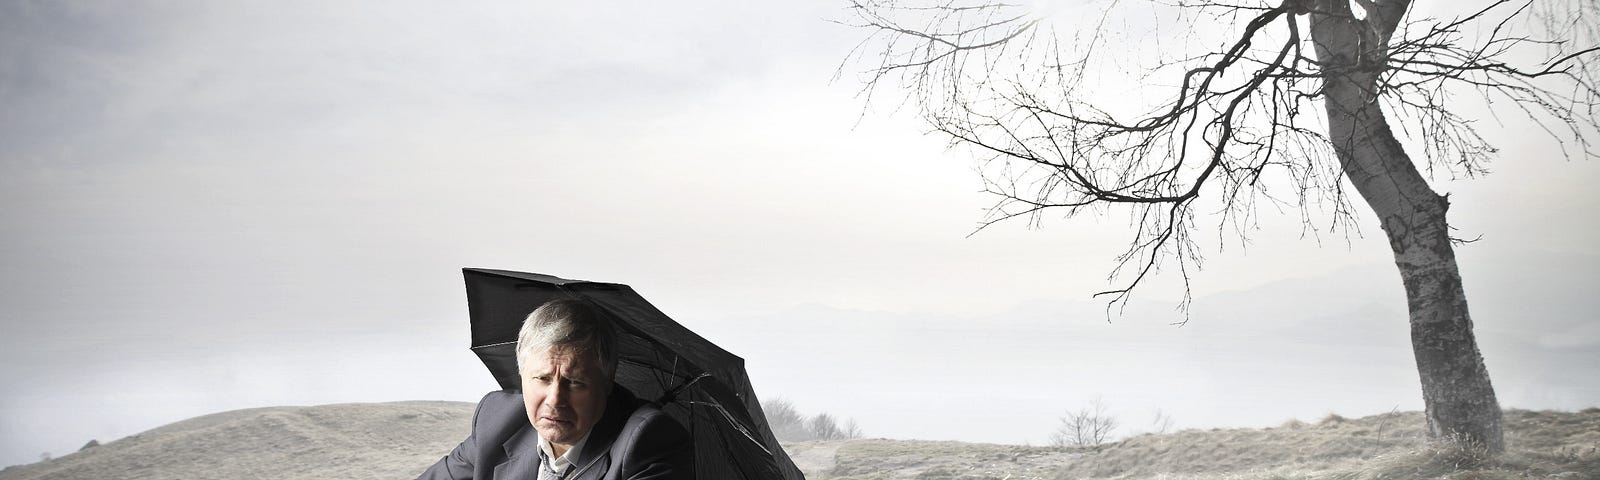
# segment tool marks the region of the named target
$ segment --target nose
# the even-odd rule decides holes
[[[545,403],[551,407],[562,407],[566,405],[568,389],[564,381],[558,380],[550,383],[549,390],[545,398]]]

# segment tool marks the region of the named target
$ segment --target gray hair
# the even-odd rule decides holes
[[[516,356],[519,372],[534,353],[548,351],[553,348],[569,349],[575,355],[593,354],[598,361],[603,375],[609,380],[613,378],[617,363],[616,336],[610,323],[596,308],[581,300],[571,299],[559,299],[545,303],[529,314],[519,330]]]

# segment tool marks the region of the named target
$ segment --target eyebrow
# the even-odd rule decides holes
[[[568,370],[569,374],[560,375],[560,377],[570,380],[583,381],[595,381],[595,375],[591,372],[587,370]],[[529,377],[533,378],[546,377],[555,375],[549,370],[542,370],[540,371],[529,372]]]

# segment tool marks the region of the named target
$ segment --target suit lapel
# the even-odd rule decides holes
[[[603,478],[610,470],[610,449],[627,418],[633,412],[635,397],[630,392],[620,386],[614,386],[601,418],[592,429],[590,435],[575,462],[575,474],[570,480],[597,480]]]
[[[503,446],[508,458],[495,467],[493,478],[506,480],[519,479],[536,479],[539,466],[539,460],[536,431],[529,425],[524,427],[506,441]]]
[[[575,475],[568,477],[569,480],[598,480],[610,470],[609,460],[610,460],[608,452],[602,451],[598,457],[585,459],[583,463],[574,467]]]

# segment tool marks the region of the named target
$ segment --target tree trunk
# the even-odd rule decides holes
[[[1503,451],[1502,414],[1477,345],[1446,221],[1447,198],[1434,193],[1395,137],[1377,101],[1378,77],[1386,60],[1382,48],[1370,48],[1388,41],[1379,17],[1361,21],[1348,14],[1348,1],[1320,1],[1320,13],[1312,14],[1311,37],[1325,76],[1325,108],[1329,124],[1329,135],[1343,170],[1359,194],[1375,212],[1388,239],[1407,294],[1412,343],[1421,383],[1430,437],[1496,453]]]

